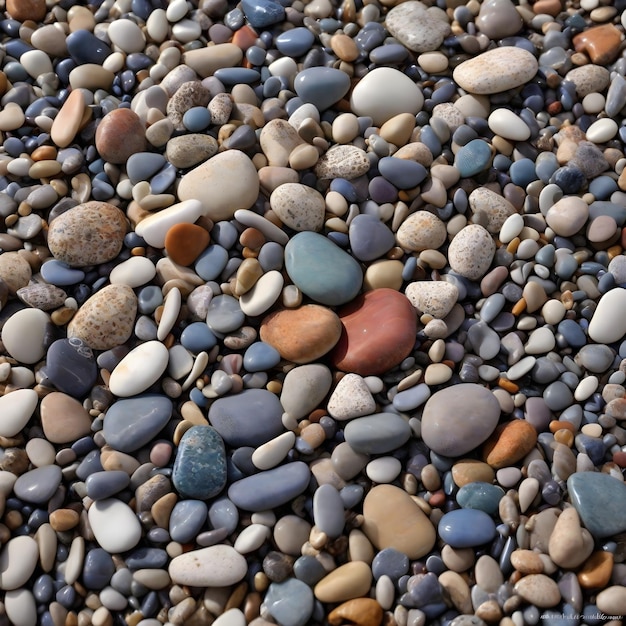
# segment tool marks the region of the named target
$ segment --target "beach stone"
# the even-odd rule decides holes
[[[624,615],[626,612],[626,600],[624,599],[626,595],[626,587],[623,585],[613,585],[600,591],[596,597],[596,607],[605,615]]]
[[[357,418],[348,422],[344,429],[344,435],[347,442],[355,452],[365,454],[383,454],[394,450],[406,443],[410,436],[410,427],[405,419],[393,413],[377,413],[372,415]]]
[[[444,222],[431,212],[423,210],[419,210],[407,217],[400,226],[396,234],[396,239],[399,246],[408,251],[412,251],[419,252],[425,250],[435,250],[445,243],[447,236],[446,228]]]
[[[9,438],[17,435],[28,423],[38,405],[38,397],[35,391],[31,389],[17,389],[14,391],[1,397],[0,398],[0,436]]]
[[[343,421],[375,413],[376,403],[366,382],[362,376],[354,373],[347,373],[337,384],[330,397],[327,404],[327,410],[331,417]]]
[[[197,549],[174,557],[170,562],[168,568],[168,574],[174,584],[185,585],[193,587],[227,587],[241,581],[247,573],[247,564],[244,556],[238,553],[233,547],[223,544]]]
[[[577,34],[572,40],[574,48],[577,52],[583,51],[587,53],[594,64],[605,65],[614,61],[616,57],[616,53],[615,46],[620,44],[622,40],[620,30],[610,23],[600,25],[586,29],[582,32]]]
[[[379,550],[393,548],[406,555],[410,559],[418,559],[428,554],[435,544],[436,538],[435,529],[429,519],[405,491],[393,485],[376,485],[368,492],[363,504],[363,523],[361,528],[373,545]],[[389,510],[395,511],[395,515],[388,515]]]
[[[371,598],[357,598],[346,601],[335,608],[328,614],[328,621],[331,626],[339,626],[347,621],[360,626],[378,626],[382,623],[383,615],[383,608],[377,601]]]
[[[130,478],[127,472],[123,470],[110,470],[106,471],[97,471],[89,475],[85,480],[85,484],[87,495],[94,500],[98,500],[112,497],[127,487],[130,482]]]
[[[517,34],[523,28],[523,21],[521,16],[516,9],[514,4],[509,0],[489,0],[481,5],[478,15],[475,21],[476,25],[480,32],[484,33],[489,39],[496,40]]]
[[[353,256],[360,261],[371,261],[381,257],[393,247],[395,240],[393,233],[388,227],[375,216],[364,214],[359,214],[350,223],[349,231],[350,245]]]
[[[474,459],[464,459],[456,461],[452,467],[452,477],[458,488],[473,482],[483,482],[492,483],[495,477],[495,472],[489,465],[481,461]]]
[[[507,46],[486,51],[463,62],[453,70],[453,77],[456,83],[466,91],[473,94],[487,95],[499,93],[525,84],[535,76],[538,68],[538,63],[535,57],[529,52],[521,47]],[[515,68],[513,72],[510,68]]]
[[[448,257],[451,268],[460,275],[471,280],[477,280],[483,277],[491,265],[495,252],[495,244],[487,229],[477,224],[470,224],[459,231],[449,244]]]
[[[456,498],[459,505],[463,508],[469,508],[483,511],[489,515],[494,515],[498,512],[499,502],[505,494],[501,487],[484,482],[477,481],[464,485],[457,493]]]
[[[525,576],[516,583],[514,587],[515,592],[527,602],[540,608],[550,608],[558,605],[561,599],[561,595],[556,582],[551,578],[544,574],[531,574]]]
[[[589,208],[586,202],[580,198],[575,196],[567,196],[562,198],[549,208],[546,217],[546,222],[554,231],[558,235],[565,237],[569,237],[577,233],[586,224],[589,214]]]
[[[109,387],[112,393],[119,397],[129,397],[142,393],[158,380],[165,371],[169,361],[169,353],[165,345],[158,341],[151,340],[137,346],[128,353],[112,371],[109,381]]]
[[[485,544],[493,540],[496,534],[496,528],[493,519],[482,510],[466,508],[454,510],[444,514],[438,525],[438,534],[443,541],[454,548],[465,548],[474,547]]]
[[[137,114],[128,108],[119,108],[110,112],[102,118],[96,130],[95,141],[96,148],[101,157],[106,161],[116,164],[125,163],[132,154],[146,151],[145,126]]]
[[[370,163],[365,151],[353,145],[335,145],[330,148],[320,157],[315,166],[314,171],[317,178],[322,180],[340,178],[348,180],[352,180],[366,174],[370,168]]]
[[[496,428],[500,415],[500,405],[492,393],[480,385],[471,383],[464,383],[437,391],[427,401],[422,412],[422,438],[429,447],[438,454],[451,457],[459,457],[473,450],[486,441]]]
[[[170,229],[181,224],[187,224],[192,225],[201,217],[205,215],[206,210],[201,202],[196,199],[189,199],[170,206],[155,213],[150,214],[139,222],[135,228],[135,233],[141,237],[150,245],[157,248],[164,248],[167,235]],[[127,262],[133,260],[132,256]]]
[[[399,70],[389,67],[377,67],[361,78],[352,91],[350,99],[350,108],[355,115],[360,116],[371,117],[375,126],[381,126],[386,122],[397,115],[404,113],[417,114],[421,108],[424,100],[422,92],[414,82]],[[415,0],[411,0],[410,6],[422,4]],[[426,38],[432,37],[431,33],[425,33]],[[444,21],[443,26],[448,26]]]
[[[320,111],[324,111],[345,96],[350,88],[350,80],[348,75],[341,70],[330,67],[309,67],[298,73],[294,81],[294,90],[304,103],[311,103]]]
[[[167,424],[171,418],[173,409],[171,400],[165,396],[153,394],[146,394],[133,398],[122,399],[116,402],[105,412],[104,420],[103,435],[109,446],[121,452],[130,453],[141,448],[154,439]]]
[[[28,471],[18,477],[14,484],[13,489],[16,496],[24,501],[36,504],[41,504],[49,502],[48,501],[58,489],[62,479],[61,468],[57,465],[46,465]]]
[[[316,190],[300,183],[285,183],[277,187],[270,195],[270,205],[272,209],[283,223],[290,228],[297,231],[313,231],[318,232],[322,229],[325,213],[325,202],[323,196]]]
[[[175,263],[185,266],[191,265],[208,246],[210,241],[210,236],[208,231],[204,228],[195,224],[183,223],[178,223],[169,228],[165,236],[164,246],[169,258]]]
[[[394,367],[410,354],[414,344],[417,322],[415,311],[409,300],[402,294],[387,287],[370,291],[357,297],[349,304],[341,308],[338,313],[341,326],[341,336],[331,355],[332,364],[342,371],[356,373],[362,376],[379,375]]]
[[[259,191],[259,181],[257,171],[249,157],[244,153],[238,150],[228,150],[212,157],[200,165],[183,175],[178,188],[178,196],[181,201],[195,199],[201,202],[206,216],[215,222],[232,219],[237,209],[249,209],[257,199]]]
[[[5,284],[10,294],[14,294],[19,290],[28,286],[32,275],[32,269],[28,262],[22,255],[17,252],[11,251],[4,251],[0,256],[0,278]]]
[[[364,596],[368,593],[371,584],[372,574],[369,565],[362,561],[351,561],[336,568],[315,585],[314,590],[315,597],[321,602],[338,603]]]
[[[459,149],[455,156],[454,165],[462,178],[471,177],[485,170],[491,162],[492,158],[491,150],[488,143],[481,139],[473,139]]]
[[[168,161],[175,167],[181,169],[189,169],[214,156],[218,151],[219,145],[215,138],[209,135],[205,135],[197,133],[192,133],[170,138],[167,142],[165,155]]]
[[[580,566],[592,553],[595,541],[587,529],[581,528],[579,515],[574,507],[569,507],[559,515],[549,540],[548,553],[552,561],[561,568],[568,569],[574,569]]]
[[[314,595],[310,587],[302,581],[295,578],[290,578],[281,582],[274,582],[270,585],[264,598],[264,603],[269,613],[278,623],[287,626],[305,626],[311,617],[314,606]]]
[[[602,295],[599,301],[591,319],[588,330],[589,337],[594,341],[598,343],[610,344],[622,339],[626,333],[626,322],[618,313],[626,303],[626,290],[619,288],[615,288]]]
[[[315,304],[307,304],[294,309],[286,309],[273,312],[262,320],[260,328],[260,339],[277,349],[283,359],[299,364],[305,364],[315,361],[330,351],[338,342],[342,333],[342,323],[336,313],[326,307]]]
[[[570,499],[585,527],[596,538],[603,538],[621,533],[626,530],[626,523],[624,515],[626,484],[607,474],[590,471],[572,473],[566,481]]]
[[[20,309],[8,318],[2,327],[1,336],[2,343],[7,353],[19,362],[26,364],[33,364],[42,359],[45,353],[44,338],[46,336],[47,328],[50,323],[50,318],[48,314],[37,309]]]
[[[67,339],[60,339],[54,342],[48,349],[46,360],[46,375],[57,390],[78,398],[85,396],[91,389],[96,382],[98,375],[98,370],[94,355],[90,347],[79,338],[74,337]]]
[[[413,306],[421,312],[439,319],[444,319],[452,309],[458,300],[458,289],[454,284],[443,281],[415,281],[406,286],[405,294]]]
[[[48,311],[63,306],[67,298],[66,292],[61,288],[45,283],[36,283],[22,287],[16,291],[17,297],[23,302],[34,308],[40,309],[44,311]]]
[[[68,325],[68,337],[82,340],[91,348],[95,350],[108,350],[125,343],[131,337],[137,310],[137,298],[133,290],[125,285],[107,285],[93,295],[81,306]]]
[[[42,22],[46,14],[46,5],[45,1],[39,0],[7,0],[6,6],[6,10],[10,17],[18,21],[23,22],[29,20],[36,22]]]
[[[297,129],[290,123],[286,120],[279,119],[275,119],[268,122],[261,130],[259,141],[262,150],[268,161],[268,166],[279,167],[285,167],[289,165],[289,158],[292,152],[299,146],[304,144],[303,140],[299,135]]]
[[[507,219],[513,215],[517,215],[516,209],[507,199],[493,191],[485,187],[480,187],[471,192],[468,198],[470,208],[475,218],[486,216],[487,219],[485,227],[490,233],[495,234],[499,233]]]
[[[84,436],[90,434],[92,419],[79,401],[64,393],[55,391],[48,394],[42,400],[40,406],[41,423],[46,439],[52,443],[61,444],[73,442]]]
[[[425,5],[417,0],[411,0],[395,6],[388,12],[385,18],[385,25],[390,34],[407,48],[415,52],[423,53],[433,51],[438,49],[446,36],[450,34],[450,25],[440,12],[431,10]]]
[[[5,591],[9,591],[23,587],[34,572],[39,558],[39,549],[36,540],[27,535],[12,537],[2,548],[0,555],[0,588]]]
[[[48,246],[54,257],[73,267],[80,267],[103,263],[113,260],[120,252],[128,227],[125,215],[120,209],[106,202],[89,201],[68,210],[54,219],[50,225],[48,233]]]
[[[228,490],[228,497],[238,508],[248,511],[263,511],[280,507],[292,500],[305,491],[311,478],[311,473],[308,465],[300,461],[296,461],[246,477],[232,483]]]
[[[55,144],[61,148],[66,148],[72,143],[80,127],[85,109],[86,103],[83,90],[78,89],[71,92],[58,113],[53,122],[50,132],[51,138]]]
[[[360,290],[362,283],[362,272],[358,263],[349,255],[323,235],[311,232],[300,232],[291,238],[285,248],[285,268],[293,283],[306,295],[318,303],[330,306],[339,306],[352,300]]]
[[[592,64],[588,64],[572,69],[566,74],[565,79],[571,82],[575,85],[577,95],[582,98],[591,93],[601,92],[605,90],[609,84],[610,80],[609,72],[606,68],[599,65]]]
[[[285,412],[298,420],[304,417],[314,410],[327,395],[332,385],[332,374],[328,367],[319,363],[312,363],[290,369],[284,379],[280,396],[280,402]]]
[[[524,458],[534,447],[537,441],[537,432],[531,424],[524,420],[513,420],[497,427],[493,433],[483,445],[483,460],[496,470],[513,465]]]
[[[135,547],[141,539],[142,531],[139,520],[132,509],[122,501],[114,498],[95,501],[88,510],[88,517],[90,525],[96,540],[106,551],[112,554],[125,552]]]
[[[278,398],[270,392],[264,389],[247,389],[238,394],[219,398],[212,403],[208,413],[209,422],[228,446],[234,447],[249,446],[256,447],[281,434],[283,430],[281,418],[283,408]]]

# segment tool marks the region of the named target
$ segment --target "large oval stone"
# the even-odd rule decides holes
[[[365,498],[363,506],[363,523],[361,528],[371,542],[379,551],[388,548],[393,548],[405,554],[412,560],[420,558],[428,553],[433,548],[436,538],[435,529],[426,515],[405,491],[393,485],[379,485],[372,488]]]
[[[137,114],[129,108],[119,108],[111,111],[101,119],[96,131],[95,140],[96,149],[103,159],[111,163],[121,164],[126,162],[130,156],[136,153],[146,151],[145,126]]]
[[[181,180],[178,189],[178,196],[181,201],[196,199],[202,203],[208,217],[215,222],[232,219],[236,210],[251,208],[257,199],[259,192],[259,180],[257,171],[251,159],[241,151],[232,149],[217,154],[184,175]]]
[[[209,410],[208,417],[211,424],[227,445],[234,447],[249,446],[256,447],[281,434],[284,430],[281,419],[283,408],[275,394],[263,389],[248,389],[238,394],[219,398],[213,402]]]
[[[405,419],[394,413],[380,413],[353,419],[345,426],[344,433],[345,439],[353,450],[358,453],[373,454],[383,454],[397,449],[406,443],[411,435],[411,428]]]
[[[260,336],[261,340],[271,345],[278,351],[283,359],[300,364],[306,364],[317,360],[331,350],[338,342],[342,332],[342,326],[339,317],[331,310],[323,306],[311,304],[302,306],[296,309],[287,309],[275,312],[263,319],[260,329]]]
[[[191,427],[181,438],[175,460],[172,473],[172,482],[180,494],[187,498],[195,498],[199,500],[205,500],[213,497],[220,493],[226,484],[226,456],[223,440],[215,429],[209,426],[200,425]]]
[[[320,304],[335,306],[344,304],[352,300],[360,290],[363,278],[360,266],[354,259],[325,236],[307,230],[292,237],[285,247],[285,266],[288,274],[292,281],[306,295]]]
[[[120,252],[128,226],[124,213],[114,205],[104,202],[90,201],[63,212],[51,222],[48,233],[48,246],[54,258],[75,267],[79,267],[104,263],[114,259]]]
[[[172,414],[172,402],[167,397],[154,394],[146,394],[139,397],[120,400],[112,405],[107,411],[104,418],[103,435],[108,445],[121,452],[130,453],[142,447],[152,440],[167,424]]]
[[[500,415],[500,406],[494,395],[487,389],[478,384],[464,383],[443,389],[432,395],[425,404],[422,416],[422,438],[428,447],[438,454],[450,457],[458,457],[473,450],[484,442],[496,428]]]
[[[173,584],[186,585],[193,587],[225,587],[235,584],[244,578],[248,570],[246,559],[231,546],[220,544],[184,553],[172,559],[167,569]]]
[[[363,376],[380,375],[396,366],[410,354],[414,346],[417,329],[417,314],[410,302],[403,294],[388,288],[381,288],[367,292],[340,309],[338,315],[343,327],[340,339],[330,356],[334,366],[343,371],[357,373]]]

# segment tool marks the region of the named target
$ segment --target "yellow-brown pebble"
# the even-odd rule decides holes
[[[322,602],[334,603],[341,602],[364,596],[369,592],[372,576],[371,568],[365,563],[361,561],[353,561],[340,566],[328,574],[318,582],[314,589],[315,597]]]
[[[512,465],[524,458],[534,447],[537,441],[537,432],[532,425],[524,420],[514,420],[496,428],[493,434],[483,446],[483,460],[493,468],[498,469]]]
[[[593,553],[583,564],[577,575],[580,586],[585,589],[602,588],[606,587],[610,580],[613,568],[614,558],[612,553],[607,551],[599,551]]]
[[[380,604],[376,600],[368,598],[356,598],[343,603],[331,611],[328,616],[328,622],[333,626],[340,626],[347,621],[356,626],[380,626],[383,618],[383,610]]]
[[[58,509],[52,512],[49,517],[49,523],[56,532],[64,532],[76,527],[80,519],[79,513],[72,509],[64,508],[62,509]]]
[[[473,459],[461,459],[454,464],[452,468],[452,477],[456,486],[461,487],[469,483],[478,481],[483,482],[492,483],[495,477],[495,473],[492,467],[486,463]]]

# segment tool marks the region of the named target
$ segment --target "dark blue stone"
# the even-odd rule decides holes
[[[509,174],[513,183],[524,188],[531,182],[538,179],[534,162],[530,159],[524,158],[512,163]]]
[[[85,481],[92,473],[104,471],[101,464],[100,453],[99,449],[97,450],[93,450],[86,454],[76,469],[76,476],[81,480]]]
[[[253,28],[263,28],[283,21],[285,13],[283,6],[273,0],[242,0],[241,7],[245,16]]]
[[[54,582],[52,578],[49,574],[43,574],[37,578],[33,584],[32,592],[37,602],[43,604],[49,603],[54,595]]]
[[[369,56],[371,62],[381,65],[386,65],[402,63],[407,58],[409,53],[406,47],[400,44],[389,44],[374,48],[370,53]]]
[[[100,590],[107,586],[116,570],[112,557],[108,552],[101,548],[93,548],[86,553],[83,567],[82,578],[85,588],[91,590]]]
[[[357,216],[350,222],[349,233],[350,246],[354,257],[361,261],[371,261],[381,257],[389,251],[395,245],[395,238],[393,233],[390,228],[374,215],[362,214]]]
[[[172,472],[172,482],[179,493],[185,497],[203,500],[214,497],[222,491],[226,484],[226,455],[223,441],[216,429],[210,426],[193,426],[183,436],[179,444]]]
[[[314,34],[306,27],[296,27],[279,34],[274,40],[274,44],[279,51],[284,55],[292,58],[301,56],[306,53],[310,49],[314,42],[315,38]]]
[[[98,367],[93,353],[90,347],[79,338],[75,337],[67,339],[60,339],[54,342],[48,350],[45,370],[48,380],[60,391],[76,398],[81,398],[88,394],[96,382],[98,375]]]
[[[483,511],[475,509],[459,509],[446,513],[441,519],[438,526],[438,535],[453,548],[464,548],[480,546],[493,540],[496,534],[496,528],[493,519]]]
[[[398,197],[398,191],[394,185],[393,185],[382,176],[376,176],[370,181],[368,189],[371,199],[378,204],[391,203],[396,201]]]
[[[586,182],[585,176],[579,168],[571,165],[557,169],[552,176],[549,182],[557,185],[562,189],[565,194],[574,194],[578,193]]]
[[[80,29],[67,36],[66,43],[71,58],[78,64],[94,64],[101,65],[107,57],[112,54],[112,50],[105,42],[98,38],[89,31],[84,29]]]
[[[556,330],[562,335],[569,345],[573,348],[580,348],[586,345],[587,341],[586,335],[580,325],[575,320],[567,319],[559,323]]]
[[[211,114],[206,107],[196,106],[198,107],[193,107],[187,110],[183,116],[183,123],[186,129],[192,132],[197,132],[207,129],[211,122]]]
[[[231,68],[222,68],[215,71],[214,76],[217,79],[225,85],[235,85],[240,83],[247,84],[252,84],[258,82],[261,77],[260,72],[250,68],[235,67]]]
[[[91,473],[85,480],[85,484],[87,495],[93,500],[99,500],[108,498],[118,493],[127,487],[130,483],[130,478],[126,471],[120,470],[108,470],[106,471],[99,471]]]
[[[400,159],[396,157],[383,157],[378,163],[379,173],[395,186],[400,189],[410,189],[419,185],[427,176],[428,172],[424,166],[417,162],[406,159]]]
[[[125,564],[130,570],[149,569],[158,569],[163,567],[168,563],[169,559],[167,552],[163,549],[150,547],[141,547],[134,550],[125,557]]]

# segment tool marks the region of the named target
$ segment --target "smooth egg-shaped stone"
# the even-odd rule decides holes
[[[0,553],[0,588],[5,591],[17,589],[25,585],[35,570],[39,557],[39,550],[37,541],[28,535],[12,537],[3,547]]]
[[[312,232],[301,232],[292,237],[285,248],[285,266],[288,274],[292,281],[306,295],[318,303],[330,306],[337,306],[350,301],[359,293],[363,278],[361,267],[354,259],[325,236]]]
[[[96,540],[100,546],[112,554],[125,552],[133,548],[139,543],[142,533],[142,528],[138,518],[132,509],[122,501],[114,498],[95,501],[88,510],[88,517],[90,525]]]
[[[127,472],[120,470],[108,470],[106,471],[98,471],[91,474],[85,479],[85,485],[87,496],[93,500],[99,500],[109,498],[113,496],[128,486],[130,482],[130,477]]]
[[[248,511],[262,511],[276,508],[287,503],[305,491],[309,484],[311,477],[310,469],[306,463],[300,461],[296,461],[246,477],[233,483],[228,490],[228,497],[239,508]]]
[[[273,582],[269,587],[264,598],[264,603],[270,615],[275,619],[277,623],[292,626],[305,626],[311,617],[314,607],[314,597],[311,588],[304,582],[296,578],[289,578],[280,582]]]
[[[179,444],[172,472],[172,482],[179,493],[185,497],[205,500],[220,494],[226,483],[226,455],[223,440],[215,429],[209,426],[200,425],[191,427],[183,436]]]
[[[227,587],[236,583],[244,578],[248,570],[246,559],[232,547],[225,544],[221,544],[187,552],[173,558],[169,565],[168,570],[171,579],[174,584],[200,588],[207,587]]]
[[[626,333],[626,317],[621,313],[626,305],[626,290],[620,287],[618,287],[609,291],[600,298],[589,325],[588,332],[590,338],[595,342],[608,344],[613,343],[622,339]]]
[[[361,261],[371,261],[381,257],[389,251],[393,246],[395,242],[395,238],[390,228],[377,217],[369,214],[359,214],[350,222],[349,233],[350,247],[354,256]]]
[[[39,309],[26,308],[19,310],[6,320],[1,330],[1,338],[5,351],[16,360],[25,364],[35,364],[45,355],[44,339],[50,319],[49,315]]]
[[[422,438],[429,448],[438,454],[450,457],[457,457],[472,451],[486,440],[495,429],[498,423],[501,411],[499,403],[490,390],[478,384],[464,383],[442,389],[431,396],[425,404],[422,415]]]
[[[61,468],[56,465],[45,465],[31,470],[19,476],[14,485],[13,489],[17,497],[27,502],[38,504],[47,503],[60,485],[62,477]]]
[[[330,67],[318,66],[320,67],[311,67],[299,72],[294,81],[294,89],[303,102],[313,104],[319,111],[323,111],[342,98],[348,93],[350,86],[350,78],[344,71]]]
[[[414,161],[407,159],[402,159],[395,157],[383,157],[378,163],[378,167],[381,175],[399,189],[410,189],[418,186],[427,176],[428,172],[423,165]]]
[[[103,434],[107,444],[116,450],[128,453],[139,449],[155,438],[166,425],[171,417],[173,408],[171,400],[165,396],[153,394],[147,394],[138,397],[120,400],[112,405],[105,413],[103,429]]]
[[[497,513],[499,501],[505,494],[504,490],[499,486],[484,482],[476,481],[467,484],[461,487],[457,493],[456,498],[459,505],[463,508],[478,509],[490,515]]]
[[[492,541],[496,534],[495,522],[488,514],[481,510],[468,508],[451,511],[445,514],[441,519],[438,525],[438,534],[445,542],[453,548],[469,548],[479,546]]]
[[[201,500],[188,499],[177,502],[174,507],[170,516],[169,525],[169,530],[172,540],[182,543],[188,543],[193,541],[206,520],[208,512],[206,504]]]
[[[339,340],[331,355],[332,364],[342,371],[356,373],[362,376],[379,375],[384,373],[401,363],[413,350],[417,329],[417,314],[410,302],[403,294],[388,288],[378,288],[356,297],[353,302],[341,308],[338,313],[343,329]]]
[[[54,342],[48,350],[47,355],[46,374],[51,383],[60,391],[77,398],[85,396],[91,389],[96,382],[98,375],[98,369],[94,355],[90,347],[78,337],[66,339],[60,339]]]
[[[354,419],[348,422],[344,430],[344,438],[355,452],[369,454],[383,454],[397,449],[406,443],[411,435],[411,428],[405,419],[394,413],[379,413]]]
[[[141,344],[129,352],[115,368],[110,375],[109,386],[112,393],[120,397],[129,397],[142,393],[158,380],[165,371],[169,360],[169,353],[165,345],[158,341],[152,340]]]
[[[31,389],[19,389],[0,397],[0,436],[5,437],[13,437],[19,433],[26,425],[32,416],[38,404],[38,397],[36,392]]]
[[[257,447],[282,433],[284,429],[281,418],[283,411],[282,405],[276,395],[264,389],[247,389],[238,394],[219,398],[212,403],[208,415],[209,421],[227,445],[234,447],[248,446]]]

